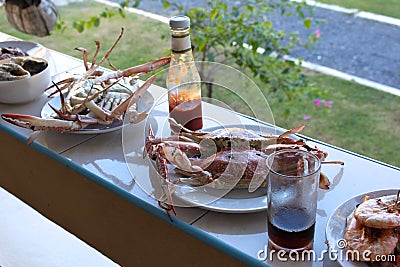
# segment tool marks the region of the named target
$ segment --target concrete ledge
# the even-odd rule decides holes
[[[2,152],[0,156],[0,164],[2,171],[0,175],[0,186],[23,201],[49,219],[62,227],[115,262],[123,266],[180,266],[189,264],[193,266],[245,266],[237,260],[163,221],[141,208],[125,200],[108,190],[23,143],[1,131],[0,138],[2,145]],[[0,243],[0,250],[8,244]],[[0,266],[5,267],[10,267],[2,263],[0,258]],[[68,250],[63,256],[68,257]],[[37,257],[44,253],[38,253]]]

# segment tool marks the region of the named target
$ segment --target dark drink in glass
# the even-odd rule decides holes
[[[320,174],[320,159],[313,154],[309,152],[296,149],[288,149],[274,152],[267,158],[268,176],[267,194],[268,210],[268,231],[269,243],[272,249],[279,250],[294,250],[299,251],[311,249],[313,245],[316,213],[317,207],[317,191]]]
[[[282,249],[311,249],[313,244],[314,232],[315,226],[315,222],[314,218],[310,216],[306,213],[298,209],[283,209],[276,212],[273,217],[273,221],[268,220],[268,231],[269,241],[273,249],[279,250]]]

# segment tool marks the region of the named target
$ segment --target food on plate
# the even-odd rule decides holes
[[[374,228],[384,229],[400,227],[400,203],[398,203],[398,196],[394,195],[389,195],[391,196],[386,196],[367,200],[360,204],[360,205],[356,210],[354,214],[355,218],[361,223],[366,226]]]
[[[105,72],[100,69],[101,65],[107,60],[114,48],[122,37],[124,30],[123,28],[119,36],[112,46],[98,63],[95,61],[100,49],[100,42],[96,41],[97,50],[90,64],[88,61],[88,54],[86,49],[82,48],[76,48],[83,53],[84,65],[86,72],[79,76],[74,76],[55,83],[47,89],[57,88],[51,95],[60,94],[61,109],[59,110],[51,106],[54,111],[54,118],[41,118],[33,116],[20,114],[12,114],[6,113],[1,116],[4,120],[15,125],[35,131],[49,130],[53,130],[62,132],[79,130],[91,124],[99,124],[108,125],[115,121],[122,122],[124,116],[128,110],[131,123],[137,123],[147,117],[146,112],[139,112],[134,108],[139,100],[145,93],[155,79],[155,76],[150,77],[143,85],[139,87],[138,77],[159,68],[169,63],[170,58],[163,58],[150,62],[123,70],[117,70],[110,64],[115,71]],[[28,139],[28,143],[32,142],[37,134],[34,134]],[[65,89],[67,92],[65,98],[62,92]]]
[[[347,245],[346,250],[352,253],[346,254],[351,256],[352,260],[363,261],[379,262],[384,266],[400,266],[400,206],[399,191],[397,195],[391,195],[383,196],[371,199],[367,199],[357,207],[349,220],[344,236]],[[382,258],[387,261],[382,262]]]
[[[266,158],[262,156],[261,152],[254,150],[235,151],[227,150],[221,150],[215,154],[203,159],[201,158],[190,158],[190,164],[188,168],[195,166],[201,167],[200,168],[196,176],[196,170],[194,170],[196,177],[186,178],[180,178],[179,183],[188,184],[196,186],[200,186],[209,183],[212,188],[220,189],[241,188],[249,188],[252,179],[261,179],[261,186],[265,188],[266,184],[265,174],[267,173],[266,166]],[[183,164],[177,163],[180,168],[176,168],[175,171],[189,177],[194,173],[189,170]],[[165,150],[171,149],[169,146]],[[167,152],[166,154],[172,154]]]
[[[355,217],[352,217],[346,229],[345,236],[344,236],[347,245],[346,249],[360,252],[359,255],[360,257],[365,256],[369,258],[360,258],[360,260],[367,260],[371,259],[373,261],[377,260],[380,255],[388,255],[393,253],[397,245],[398,241],[398,237],[393,229],[380,229],[368,227],[359,222]],[[371,254],[364,254],[365,251],[371,251]]]
[[[27,53],[20,48],[18,47],[2,47],[0,50],[0,60],[2,60],[13,57],[29,56]]]
[[[226,128],[220,129],[210,132],[193,132],[176,123],[173,119],[169,119],[171,123],[183,129],[181,133],[165,138],[156,138],[151,129],[149,134],[146,139],[145,151],[151,159],[162,158],[167,162],[176,166],[176,171],[189,177],[178,181],[194,185],[204,185],[209,184],[211,187],[219,189],[230,189],[237,183],[235,188],[249,188],[250,181],[254,178],[259,178],[262,185],[266,185],[265,181],[267,172],[265,162],[266,156],[276,150],[289,149],[297,149],[309,151],[324,161],[327,156],[326,152],[322,151],[315,147],[309,147],[303,139],[296,140],[290,137],[291,134],[297,133],[304,129],[304,126],[299,127],[288,131],[280,135],[268,135],[258,134],[254,131],[242,128]],[[329,181],[325,175],[321,175],[321,189],[328,189]],[[301,168],[297,161],[292,164],[294,168]],[[333,162],[342,164],[342,162]]]
[[[0,64],[0,81],[10,81],[17,80],[32,76],[37,74],[47,68],[48,64],[46,60],[39,58],[32,57],[26,56],[28,57],[22,56],[24,57],[11,57],[2,61],[2,64]]]
[[[195,132],[187,129],[170,118],[170,123],[174,128],[180,129],[180,133],[166,138],[156,138],[150,126],[148,135],[146,138],[144,155],[156,161],[156,168],[161,177],[167,182],[167,186],[163,186],[164,194],[168,198],[169,204],[160,202],[160,206],[166,209],[168,214],[173,207],[168,186],[171,182],[168,164],[175,165],[175,172],[185,175],[172,183],[177,184],[188,184],[194,186],[205,186],[218,189],[250,188],[255,190],[259,187],[266,186],[267,173],[266,164],[266,157],[276,150],[289,149],[296,149],[309,151],[314,154],[324,162],[327,153],[315,147],[308,146],[303,139],[291,138],[291,135],[302,131],[304,126],[289,130],[280,135],[258,134],[254,131],[243,128],[224,128],[215,130],[211,132]],[[288,162],[288,167],[301,172],[305,166],[296,161]],[[329,179],[324,175],[320,175],[320,188],[329,189]],[[343,164],[343,162],[336,161],[326,163],[338,163]]]

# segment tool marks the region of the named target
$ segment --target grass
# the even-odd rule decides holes
[[[308,78],[321,90],[325,90],[328,98],[320,100],[332,100],[333,104],[331,109],[324,106],[317,107],[311,99],[297,99],[295,105],[291,107],[291,115],[285,119],[285,103],[279,102],[261,83],[257,84],[267,99],[273,114],[276,125],[289,129],[306,123],[308,125],[303,132],[304,135],[344,148],[393,165],[400,166],[400,155],[396,151],[399,143],[400,131],[400,118],[399,113],[400,97],[395,96],[353,83],[317,73],[308,73]],[[231,95],[227,96],[225,91],[216,90],[214,97],[227,103],[236,110],[244,114],[253,115],[246,105],[240,104],[240,99]],[[234,92],[241,96],[257,94],[245,87],[240,91]],[[264,107],[260,102],[260,106],[254,105],[257,100],[251,100],[253,111],[257,114],[263,114],[259,109]],[[266,117],[258,116],[256,117],[269,122],[268,112],[264,112]],[[303,116],[309,116],[310,120],[304,121]]]
[[[305,134],[315,138],[364,155],[390,163],[394,165],[400,166],[400,160],[399,153],[396,152],[396,144],[399,144],[400,130],[400,118],[399,114],[400,98],[392,95],[381,92],[350,82],[343,81],[335,78],[319,74],[308,77],[320,88],[326,89],[329,96],[329,100],[333,100],[333,108],[329,109],[320,107],[318,109],[314,104],[309,101],[299,101],[296,109],[292,111],[295,115],[289,120],[281,122],[286,128],[290,125],[299,125],[302,121],[302,115],[309,115],[310,119],[304,133]],[[274,111],[275,116],[279,116],[279,110]]]
[[[76,47],[83,47],[87,49],[89,53],[95,51],[95,40],[100,40],[101,44],[101,51],[98,55],[104,55],[105,51],[114,43],[120,33],[122,27],[124,27],[124,36],[110,57],[111,63],[120,66],[133,66],[150,60],[168,54],[169,41],[160,39],[161,34],[165,33],[169,34],[169,30],[168,26],[153,20],[143,18],[139,16],[129,15],[125,19],[118,15],[116,15],[110,19],[103,19],[99,27],[94,27],[85,31],[84,33],[79,33],[70,26],[64,32],[54,31],[51,36],[43,37],[37,37],[24,34],[10,27],[7,21],[4,10],[0,8],[0,29],[1,31],[25,40],[35,41],[55,50],[71,55],[75,57],[82,58],[82,53],[73,49]],[[68,25],[73,21],[78,21],[82,19],[89,19],[90,16],[95,16],[101,13],[106,7],[88,0],[83,2],[57,7],[61,17]]]
[[[349,8],[353,8],[357,9],[361,11],[366,11],[374,13],[392,17],[396,18],[400,18],[400,4],[399,0],[318,0],[325,3],[333,4]]]
[[[303,134],[317,139],[390,164],[400,167],[400,155],[398,151],[400,136],[400,117],[399,113],[400,97],[387,94],[350,82],[345,81],[324,75],[308,72],[308,77],[319,89],[327,91],[327,100],[333,100],[333,109],[315,106],[312,99],[298,99],[289,117],[285,119],[284,112],[286,103],[281,103],[269,92],[268,87],[255,80],[268,102],[272,110],[276,125],[287,128],[291,128],[305,123],[303,116],[310,116]],[[43,38],[32,37],[18,32],[10,28],[5,18],[4,11],[0,9],[0,31],[25,39],[41,43],[48,47],[76,57],[81,57],[81,53],[72,49],[78,46],[87,48],[89,52],[93,52],[95,47],[94,40],[101,40],[103,50],[111,45],[118,35],[121,27],[125,27],[125,35],[111,56],[111,63],[121,69],[167,55],[170,47],[169,39],[161,39],[162,34],[169,34],[168,26],[155,21],[130,14],[124,19],[117,16],[110,20],[102,21],[100,27],[87,30],[83,33],[78,33],[71,28],[62,33],[56,32],[51,36]],[[90,1],[85,1],[58,8],[64,20],[71,21],[79,19],[84,13],[86,17],[99,14],[105,7]],[[269,121],[268,113],[259,98],[251,97],[256,93],[244,85],[238,88],[237,93],[251,99],[251,107],[259,114],[258,118]],[[251,111],[243,103],[226,94],[221,90],[215,90],[215,97],[222,100],[238,111],[247,114],[252,115]]]

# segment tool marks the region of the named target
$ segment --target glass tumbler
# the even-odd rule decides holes
[[[288,149],[274,152],[267,158],[268,176],[267,194],[268,210],[268,231],[269,245],[276,250],[284,250],[288,251],[295,250],[299,251],[311,249],[313,245],[316,216],[317,202],[317,191],[319,182],[321,161],[315,154],[297,149]]]

